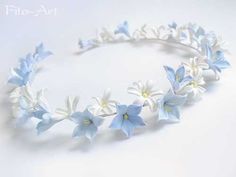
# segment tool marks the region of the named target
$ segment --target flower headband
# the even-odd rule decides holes
[[[11,70],[11,75],[8,82],[15,85],[14,89],[10,94],[13,110],[13,114],[16,119],[18,124],[24,124],[30,119],[36,118],[38,122],[36,127],[38,134],[44,132],[56,124],[64,120],[69,120],[75,123],[76,126],[73,131],[73,137],[79,137],[84,136],[91,140],[94,138],[103,122],[105,117],[113,117],[109,127],[113,129],[121,129],[128,138],[133,134],[135,128],[145,126],[145,122],[140,115],[143,107],[147,106],[152,111],[158,113],[157,120],[168,121],[177,121],[180,117],[180,107],[188,102],[198,99],[206,90],[204,87],[205,81],[203,73],[207,70],[211,70],[215,75],[216,80],[219,80],[222,69],[227,69],[230,65],[224,55],[225,50],[224,43],[221,38],[217,36],[212,32],[207,32],[201,27],[195,24],[190,23],[183,26],[178,26],[175,22],[166,26],[156,26],[144,25],[130,33],[127,21],[117,26],[114,31],[103,28],[98,34],[96,38],[87,40],[79,40],[80,52],[85,52],[102,45],[123,42],[128,42],[133,43],[141,41],[157,41],[173,43],[178,45],[182,45],[195,51],[196,55],[190,58],[188,62],[180,64],[178,68],[174,69],[169,66],[163,66],[171,87],[165,92],[156,89],[152,81],[140,82],[142,81],[134,82],[128,89],[128,93],[136,95],[136,100],[130,105],[126,105],[112,99],[110,89],[105,90],[102,97],[94,97],[95,103],[89,106],[83,111],[78,111],[77,106],[79,101],[78,97],[67,97],[65,108],[59,108],[54,111],[50,109],[44,96],[44,90],[42,89],[36,92],[32,91],[31,85],[37,70],[38,63],[53,54],[49,51],[45,50],[43,43],[37,46],[33,54],[29,53],[24,58],[20,59],[19,66]]]

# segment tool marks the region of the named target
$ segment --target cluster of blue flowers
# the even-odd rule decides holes
[[[34,53],[32,55],[31,53],[27,54],[25,58],[21,58],[20,60],[19,67],[15,68],[12,69],[12,74],[8,81],[10,83],[14,84],[18,86],[22,86],[26,85],[32,81],[35,75],[36,71],[36,69],[35,68],[37,63],[43,60],[49,56],[53,53],[49,51],[45,51],[43,43],[41,43],[41,44],[37,46]]]

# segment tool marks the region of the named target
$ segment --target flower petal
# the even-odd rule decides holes
[[[117,109],[117,113],[122,115],[126,113],[128,108],[126,105],[122,105],[118,104],[116,107]]]
[[[135,116],[139,114],[140,114],[141,110],[142,110],[142,106],[133,104],[131,105],[129,105],[127,110],[127,114],[130,115]]]
[[[75,137],[79,137],[84,136],[86,132],[86,128],[82,126],[78,125],[78,127],[77,125],[73,131],[73,132],[72,136]]]
[[[86,128],[85,132],[85,136],[91,141],[95,136],[97,132],[97,127],[94,125],[92,124],[87,127]]]
[[[175,81],[175,70],[174,72],[173,68],[166,66],[164,66],[164,68],[166,71],[168,80],[169,80],[172,85],[173,85],[173,84]]]
[[[129,116],[129,120],[135,127],[138,126],[144,126],[145,124],[143,120],[140,116]]]
[[[112,122],[109,127],[115,129],[121,129],[123,122],[123,115],[116,115],[112,121]]]
[[[130,137],[132,134],[134,129],[134,125],[128,120],[124,120],[122,126],[122,128],[121,128],[124,133],[125,133],[127,137]]]

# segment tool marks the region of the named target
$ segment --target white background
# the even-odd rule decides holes
[[[117,177],[123,176],[174,177],[236,177],[236,81],[235,77],[236,25],[235,21],[236,11],[236,0],[181,0],[177,1],[165,0],[114,0],[46,1],[11,1],[1,0],[0,5],[0,102],[0,177],[59,177],[63,176],[78,177]],[[64,122],[38,137],[33,128],[34,124],[31,122],[23,128],[13,129],[10,106],[7,102],[7,95],[9,88],[6,83],[10,68],[17,64],[18,58],[34,50],[34,46],[43,41],[46,47],[55,54],[42,64],[43,68],[37,77],[34,87],[39,88],[46,87],[48,99],[53,108],[62,107],[66,96],[80,96],[79,110],[82,110],[87,104],[91,103],[90,97],[101,95],[104,89],[110,87],[113,91],[113,98],[125,103],[130,103],[135,97],[126,93],[126,88],[134,81],[151,79],[157,82],[157,87],[166,90],[169,86],[162,65],[169,65],[175,67],[182,61],[193,55],[191,53],[157,44],[134,45],[122,44],[110,46],[105,46],[82,55],[78,55],[77,41],[79,37],[89,37],[94,36],[97,28],[108,25],[115,26],[124,20],[129,20],[131,29],[144,23],[165,24],[175,21],[180,24],[195,22],[210,30],[214,30],[217,34],[222,35],[229,44],[229,49],[232,53],[228,57],[232,65],[231,69],[224,72],[220,81],[211,83],[205,86],[208,90],[201,101],[184,108],[182,112],[182,120],[179,124],[164,125],[156,124],[154,115],[143,113],[148,124],[146,128],[137,130],[131,139],[126,139],[122,133],[110,130],[105,126],[110,124],[110,119],[106,120],[105,124],[92,144],[83,139],[77,140],[71,138],[71,133],[75,125],[69,122]],[[37,17],[30,15],[22,16],[11,13],[6,16],[6,5],[13,5],[22,9],[38,10],[41,4],[49,9],[57,9],[56,15],[44,15]]]

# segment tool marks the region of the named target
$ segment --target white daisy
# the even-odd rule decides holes
[[[143,105],[148,105],[151,111],[155,110],[157,104],[156,103],[157,99],[164,93],[162,91],[158,90],[155,89],[154,86],[153,82],[150,80],[145,83],[141,82],[142,81],[135,82],[134,81],[133,86],[128,88],[128,93],[133,94],[139,97],[137,99],[135,102],[135,103]]]

